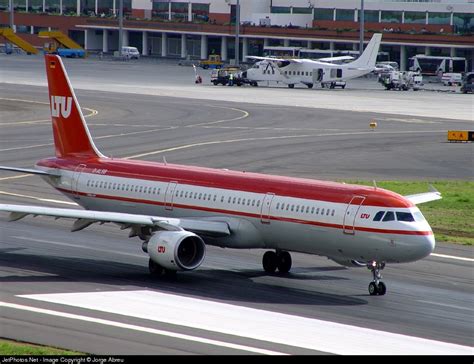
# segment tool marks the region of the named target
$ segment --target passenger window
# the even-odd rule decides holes
[[[314,214],[315,209],[313,206],[311,209],[311,214]]]
[[[395,216],[394,212],[390,211],[388,211],[385,215],[382,221],[391,221],[395,220]]]
[[[278,210],[280,205],[281,204],[277,203],[276,208]]]
[[[224,200],[224,196],[221,197],[221,201],[223,204]]]
[[[316,214],[319,214],[319,208],[316,209]]]
[[[236,201],[236,197],[234,197],[232,201],[232,202],[234,205]]]
[[[241,198],[238,198],[237,203],[238,204],[240,204],[241,200]]]
[[[327,209],[326,215],[329,216],[330,212],[330,209]]]
[[[325,215],[324,214],[325,211],[323,207],[321,210],[321,215]]]
[[[332,210],[331,216],[334,216],[335,214],[335,210]]]
[[[413,222],[414,220],[414,218],[412,214],[407,212],[396,212],[397,219],[398,221],[409,222]]]
[[[260,205],[260,201],[258,199],[257,203],[257,207],[261,206]]]
[[[291,205],[291,211],[294,211],[294,205]]]
[[[381,220],[383,215],[384,215],[385,211],[381,211],[377,212],[377,213],[374,218],[373,221],[379,221]]]

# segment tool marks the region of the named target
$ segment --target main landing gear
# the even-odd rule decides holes
[[[175,279],[177,275],[177,271],[173,270],[166,269],[161,266],[155,262],[151,259],[149,259],[149,269],[150,275],[154,278],[164,277],[170,279]]]
[[[381,295],[381,296],[386,294],[386,285],[381,281],[380,280],[382,277],[380,271],[384,269],[385,265],[385,262],[378,262],[374,261],[367,264],[367,268],[372,271],[373,277],[373,281],[369,284],[368,288],[370,296],[371,295]]]
[[[268,251],[263,255],[262,264],[265,272],[270,273],[274,273],[278,267],[279,273],[287,273],[291,268],[292,263],[292,259],[290,253],[286,251],[278,251],[274,252],[272,251]]]

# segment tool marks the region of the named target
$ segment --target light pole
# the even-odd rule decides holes
[[[359,47],[359,51],[360,55],[362,55],[364,48],[364,21],[365,23],[364,16],[364,0],[361,0],[360,14],[359,18],[360,26],[360,41],[359,39],[360,44]]]
[[[236,10],[235,31],[235,65],[239,67],[240,49],[240,42],[239,38],[240,28],[240,0],[236,0]]]
[[[9,11],[10,9],[9,18],[9,23],[10,27],[14,32],[14,4],[13,0],[9,0]]]
[[[123,42],[123,0],[120,0],[119,3],[119,45],[118,49],[119,51],[119,55],[121,55],[121,53]]]

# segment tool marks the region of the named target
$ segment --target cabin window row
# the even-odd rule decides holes
[[[102,189],[122,191],[126,191],[142,193],[149,194],[160,195],[161,189],[157,187],[153,187],[133,185],[121,183],[111,182],[88,180],[86,186],[88,187]]]
[[[215,203],[218,199],[218,195],[212,194],[194,192],[184,191],[175,191],[175,196],[181,198],[191,198],[201,200],[214,201]],[[232,204],[238,204],[236,205],[259,207],[260,205],[260,200],[245,198],[236,197],[229,196],[227,199],[227,203]],[[222,195],[220,198],[220,202],[223,203],[225,202],[225,196]]]
[[[284,71],[285,76],[286,75],[290,75],[307,76],[311,76],[311,72],[305,71]]]
[[[287,211],[304,213],[309,214],[323,215],[330,216],[335,216],[335,211],[334,209],[314,207],[315,206],[297,205],[296,205],[288,203],[277,203],[276,206],[276,210]]]

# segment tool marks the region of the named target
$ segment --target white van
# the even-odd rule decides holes
[[[444,86],[461,85],[462,81],[462,74],[460,73],[444,73],[442,76],[441,80]]]
[[[137,48],[136,47],[124,46],[123,46],[121,50],[121,55],[129,59],[138,59],[140,58],[140,54]]]

